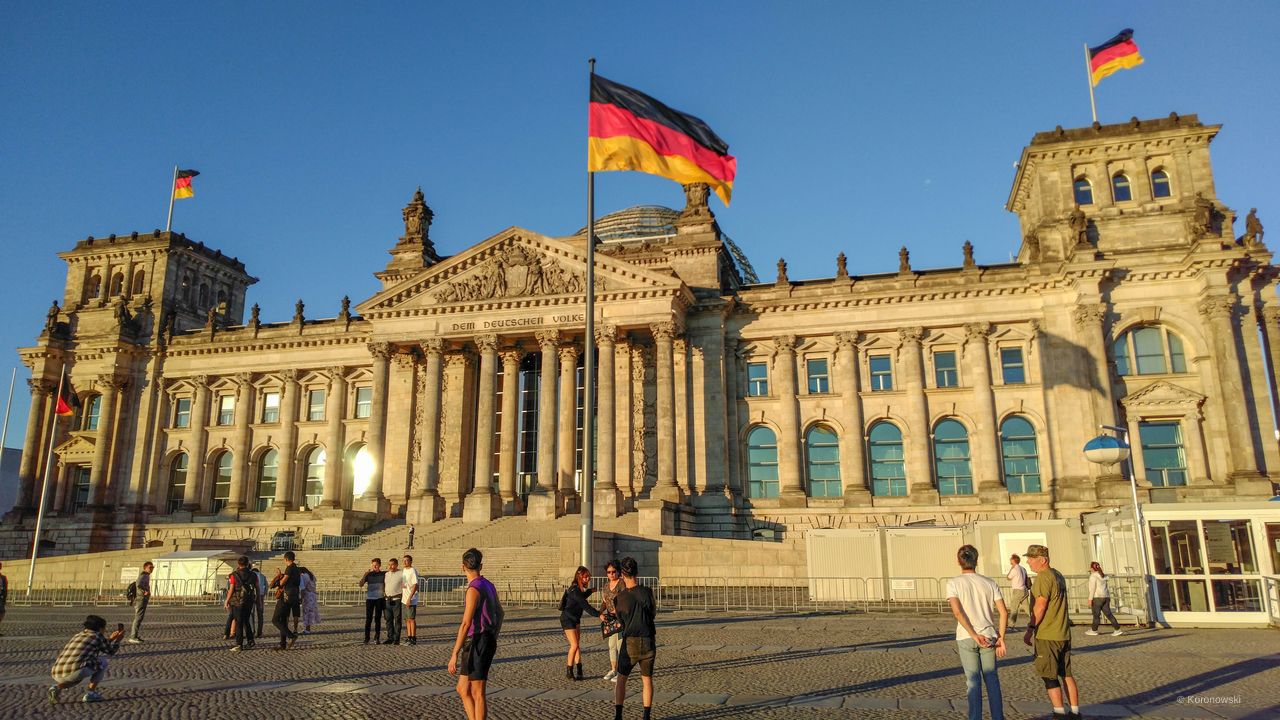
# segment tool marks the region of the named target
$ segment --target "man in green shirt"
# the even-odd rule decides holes
[[[1030,590],[1032,601],[1031,621],[1024,637],[1025,644],[1034,646],[1034,669],[1044,682],[1056,718],[1079,719],[1079,696],[1077,684],[1072,676],[1070,626],[1067,611],[1067,585],[1064,577],[1050,566],[1049,549],[1042,545],[1030,545],[1024,555],[1031,571],[1037,573]],[[1065,684],[1069,709],[1064,707],[1063,690]]]

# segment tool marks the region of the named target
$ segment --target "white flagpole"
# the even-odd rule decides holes
[[[166,233],[170,232],[173,213],[176,187],[176,183],[179,167],[175,165],[170,189],[171,191],[168,212],[168,217],[166,223]]]
[[[66,376],[66,367],[64,363],[61,373],[51,415],[49,439],[44,476],[43,478],[36,524],[34,531],[26,594],[30,596],[32,589],[35,570],[38,556],[43,517],[45,512],[48,489],[52,465],[53,450],[55,443],[56,422],[58,417],[57,410],[57,404],[61,398]]]
[[[5,407],[3,424],[0,428],[0,466],[3,462],[3,455],[7,438],[7,429],[9,422],[13,393],[14,385],[16,381],[16,367],[12,369],[10,386]]]
[[[1096,103],[1094,93],[1094,84],[1092,78],[1091,60],[1088,45],[1084,42],[1084,50],[1086,70],[1086,75],[1089,86],[1090,99],[1092,116],[1092,121],[1096,123],[1098,120],[1096,108]]]
[[[584,384],[583,469],[581,513],[581,565],[591,568],[592,564],[592,554],[594,533],[595,433],[595,387],[594,288],[594,172],[589,171],[587,198],[588,219],[586,241],[585,293]],[[589,75],[594,76],[595,58],[590,58],[589,63]]]

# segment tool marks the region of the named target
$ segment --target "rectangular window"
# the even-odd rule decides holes
[[[233,424],[235,412],[235,397],[232,395],[223,395],[218,397],[218,406],[217,425],[223,426]]]
[[[954,351],[934,352],[934,362],[936,387],[941,388],[954,387],[958,386],[958,374],[956,356]]]
[[[870,387],[872,391],[887,391],[893,389],[893,384],[891,360],[890,355],[873,355],[869,357],[870,375]]]
[[[372,387],[360,387],[356,389],[355,413],[354,417],[357,419],[363,419],[371,417]]]
[[[1008,385],[1026,383],[1026,377],[1021,348],[1000,348],[1000,356],[1002,375],[1002,383]]]
[[[174,402],[174,407],[173,428],[186,428],[190,427],[192,398],[176,398]]]
[[[767,396],[769,393],[767,363],[747,363],[748,396],[757,397]]]
[[[323,421],[325,418],[325,390],[316,389],[308,391],[308,402],[307,421]]]
[[[806,362],[807,375],[808,379],[808,392],[811,394],[817,394],[830,392],[829,384],[828,363],[827,359],[811,359]]]
[[[1187,467],[1179,424],[1175,422],[1140,422],[1139,431],[1146,478],[1154,486],[1185,486],[1187,482]]]
[[[278,392],[266,392],[263,397],[262,423],[275,423],[279,421],[280,396]]]

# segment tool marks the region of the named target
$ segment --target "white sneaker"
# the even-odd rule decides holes
[[[1110,635],[1114,636],[1119,636],[1124,635],[1124,633],[1121,629],[1117,629]]]
[[[617,675],[616,670],[609,670],[602,678],[607,681],[612,681]]]
[[[126,643],[131,644],[142,644],[144,641],[139,638],[131,637],[126,640]]]
[[[1091,636],[1096,636],[1100,634],[1096,631],[1092,630],[1087,630],[1084,634]]]
[[[237,645],[238,646],[235,646],[231,647],[229,651],[234,652],[240,652],[242,651],[242,647]]]
[[[616,673],[610,678],[610,682],[615,683],[615,685],[618,681],[618,676]]]

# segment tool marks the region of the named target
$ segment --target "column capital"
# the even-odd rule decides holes
[[[1030,319],[1028,322],[1029,334],[1033,340],[1039,337],[1043,334],[1043,323],[1038,319]]]
[[[483,354],[491,354],[496,351],[498,344],[498,336],[495,334],[485,334],[474,337],[474,341],[478,350]]]
[[[500,357],[505,368],[510,367],[517,367],[525,355],[525,351],[521,348],[517,346],[505,347],[498,351]]]
[[[110,390],[114,392],[118,392],[124,389],[128,384],[128,378],[119,376],[112,374],[103,374],[96,377],[95,384],[104,390]]]
[[[689,345],[686,337],[682,336],[679,336],[673,339],[673,349],[676,354],[681,356],[685,355]]]
[[[790,353],[794,352],[796,346],[797,340],[796,336],[791,334],[776,336],[772,339],[775,352],[780,353]]]
[[[27,383],[30,391],[33,396],[40,396],[52,394],[55,389],[52,384],[42,379],[36,378],[28,378]]]
[[[1205,317],[1212,320],[1229,320],[1236,310],[1236,298],[1232,296],[1211,296],[1202,299],[1197,306],[1198,312]]]
[[[1262,305],[1260,314],[1266,324],[1273,326],[1273,327],[1280,323],[1280,307],[1268,305]]]
[[[919,347],[925,334],[924,328],[920,326],[902,327],[898,331],[900,342],[909,346]]]
[[[595,339],[597,343],[602,346],[606,345],[611,346],[615,345],[617,341],[617,331],[615,326],[611,324],[603,324],[594,328]]]
[[[574,364],[579,356],[580,350],[576,344],[568,343],[559,346],[558,351],[558,355],[561,362],[567,364]]]
[[[1091,325],[1097,325],[1101,323],[1106,315],[1107,309],[1105,304],[1099,303],[1094,303],[1090,304],[1082,304],[1076,307],[1073,311],[1073,319],[1077,326],[1083,327]]]
[[[674,321],[665,321],[650,324],[650,329],[656,341],[661,341],[668,342],[672,341],[679,332],[679,327]]]
[[[248,372],[242,372],[234,375],[234,379],[239,386],[244,387],[252,384],[252,373]]]
[[[208,389],[209,379],[208,375],[201,374],[199,375],[190,376],[188,379],[197,389]]]
[[[287,368],[279,372],[281,380],[286,383],[294,382],[297,380],[299,372],[294,368]]]
[[[391,354],[392,360],[400,370],[406,370],[411,369],[415,362],[415,358],[412,353],[404,352],[400,352]]]
[[[834,337],[838,351],[852,350],[856,349],[856,346],[861,339],[861,333],[857,331],[842,331],[834,333]]]
[[[343,380],[345,380],[346,374],[346,368],[343,366],[333,366],[328,368],[327,368],[325,372],[331,383]]]
[[[987,321],[969,323],[964,326],[966,341],[971,341],[986,342],[992,331],[992,325]]]
[[[445,344],[443,338],[437,337],[433,337],[422,340],[420,344],[424,351],[429,355],[433,354],[438,355],[443,352]]]
[[[454,370],[466,367],[470,360],[469,356],[463,352],[452,352],[444,355],[444,361],[445,365],[448,370]]]
[[[535,338],[542,351],[545,353],[553,352],[556,347],[559,343],[560,335],[559,331],[555,330],[540,330],[535,333]]]
[[[383,361],[389,360],[392,353],[391,345],[387,342],[373,342],[368,344],[368,350],[373,358]]]

